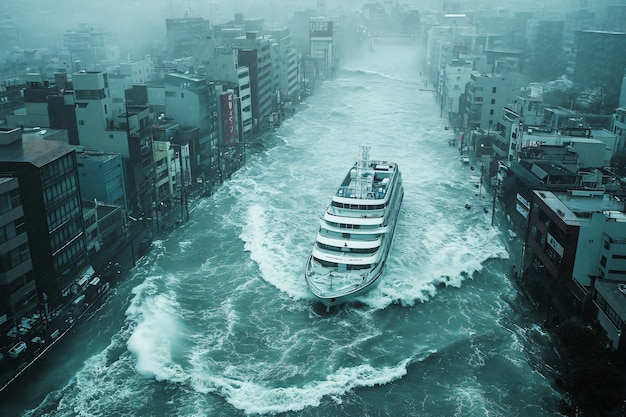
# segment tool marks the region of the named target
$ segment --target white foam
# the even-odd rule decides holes
[[[300,411],[306,408],[319,406],[324,397],[330,397],[341,403],[341,396],[352,389],[359,387],[369,387],[377,385],[382,385],[401,378],[406,374],[410,360],[406,359],[394,366],[375,368],[367,364],[351,367],[345,367],[337,369],[322,380],[312,381],[300,386],[272,386],[251,380],[243,380],[222,375],[209,374],[203,369],[192,378],[194,388],[200,392],[215,392],[220,394],[233,406],[243,411],[247,414],[271,414],[292,411]]]
[[[133,353],[136,359],[135,367],[140,374],[160,380],[181,381],[186,378],[182,369],[173,359],[173,350],[181,338],[185,330],[177,316],[178,304],[172,291],[164,291],[159,285],[163,282],[163,277],[154,276],[149,278],[143,283],[133,289],[134,297],[127,311],[127,317],[136,324],[127,342],[128,350]]]

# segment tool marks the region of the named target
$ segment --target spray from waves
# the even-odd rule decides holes
[[[112,339],[108,347],[86,360],[83,366],[69,383],[60,390],[49,393],[38,407],[24,414],[24,417],[46,416],[51,415],[57,416],[94,415],[120,415],[115,410],[128,404],[135,404],[142,398],[146,397],[143,392],[145,388],[136,380],[138,376],[132,367],[133,359],[126,349],[125,344],[131,330],[131,326],[127,326],[119,331]]]
[[[341,403],[341,396],[347,392],[357,388],[383,385],[403,377],[407,372],[407,368],[414,359],[408,358],[393,366],[375,368],[367,364],[351,367],[344,367],[329,375],[323,380],[310,382],[301,386],[279,387],[269,387],[252,381],[248,381],[237,378],[230,378],[225,375],[207,375],[204,371],[193,378],[194,389],[203,393],[216,393],[222,396],[233,406],[243,411],[247,414],[273,414],[294,411],[300,411],[308,407],[318,407],[324,397],[331,398],[337,403]]]
[[[491,408],[480,386],[475,380],[475,378],[470,378],[459,386],[452,388],[451,393],[450,400],[456,403],[455,415],[459,416],[470,415],[499,415],[503,416],[506,414],[495,413]]]
[[[482,270],[487,260],[496,258],[507,259],[509,255],[502,243],[499,231],[487,225],[483,216],[463,222],[444,221],[431,223],[430,225],[420,223],[418,219],[406,219],[407,213],[403,211],[399,221],[398,230],[391,249],[387,268],[378,286],[362,298],[363,302],[377,309],[383,309],[394,303],[411,306],[418,302],[425,302],[434,297],[441,288],[450,287],[460,288],[464,281]],[[415,232],[420,228],[424,229],[420,232]]]
[[[294,299],[304,299],[311,298],[302,286],[305,254],[293,249],[298,247],[288,240],[295,237],[289,234],[285,235],[284,230],[292,228],[288,221],[290,214],[286,211],[281,215],[274,211],[268,214],[271,218],[267,219],[268,213],[266,209],[258,204],[248,207],[248,215],[249,223],[242,231],[241,237],[245,242],[245,249],[250,252],[251,258],[258,264],[263,279]],[[282,219],[283,225],[277,225],[276,219]]]
[[[129,351],[133,353],[136,359],[136,369],[140,374],[160,380],[180,381],[184,379],[184,373],[180,365],[176,361],[176,349],[186,330],[178,316],[178,305],[175,290],[166,288],[178,280],[173,275],[161,276],[156,275],[148,278],[141,284],[133,289],[134,297],[126,313],[128,319],[136,324],[127,343]]]
[[[342,70],[349,73],[349,77],[345,79],[353,82],[355,79],[354,75],[364,75],[364,76],[380,78],[388,80],[400,81],[404,81],[403,79],[394,75],[376,71],[368,70],[360,68],[350,68],[346,67]],[[338,81],[342,81],[341,77]]]

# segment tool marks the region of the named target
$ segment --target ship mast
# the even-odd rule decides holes
[[[356,183],[357,191],[356,189],[357,198],[365,198],[370,190],[366,188],[368,188],[369,181],[366,175],[368,171],[369,160],[370,146],[364,145],[360,145],[361,154],[361,158],[357,164]]]

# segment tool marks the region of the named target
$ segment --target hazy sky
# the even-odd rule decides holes
[[[112,0],[97,2],[89,0],[20,0],[16,1],[0,0],[0,24],[11,23],[17,25],[24,48],[62,48],[62,34],[67,30],[77,29],[81,23],[99,29],[105,29],[115,34],[120,45],[155,46],[165,41],[165,19],[189,16],[207,19],[214,23],[223,23],[233,19],[235,12],[242,12],[245,17],[263,17],[268,26],[286,23],[286,18],[295,11],[315,8],[318,0],[123,0]],[[354,8],[360,8],[361,1],[326,0],[327,4],[332,7],[351,4]]]
[[[235,12],[241,12],[248,18],[257,17],[264,18],[266,27],[288,23],[286,19],[296,11],[317,8],[318,0],[109,0],[105,1],[79,0],[0,0],[0,25],[10,21],[17,25],[24,48],[62,48],[62,34],[67,30],[77,29],[81,23],[95,28],[108,30],[116,35],[118,44],[123,47],[134,44],[137,49],[147,46],[158,47],[165,40],[165,19],[188,16],[208,19],[213,24],[232,20]],[[579,8],[585,3],[589,7],[601,7],[607,4],[625,4],[626,0],[526,0],[507,5],[497,0],[400,0],[399,3],[418,10],[433,9],[441,10],[444,4],[459,9],[506,7],[535,11],[556,9]],[[322,0],[330,14],[360,10],[366,0]]]

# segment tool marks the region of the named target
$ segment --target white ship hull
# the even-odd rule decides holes
[[[404,193],[401,174],[396,163],[384,161],[369,161],[369,148],[364,148],[362,160],[354,165],[333,197],[331,202],[321,219],[314,247],[307,261],[305,272],[305,279],[310,290],[327,308],[349,302],[370,289],[376,284],[384,271],[392,242]]]

